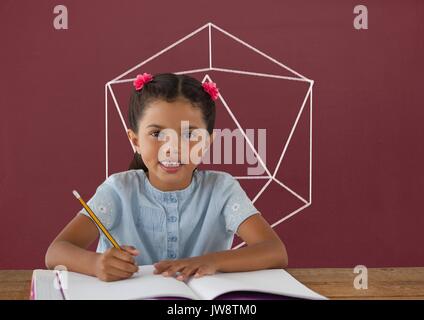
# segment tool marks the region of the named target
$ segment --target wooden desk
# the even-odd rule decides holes
[[[358,275],[353,273],[353,269],[341,268],[313,268],[315,269],[288,268],[287,271],[304,284],[313,290],[331,299],[424,299],[424,267],[418,268],[368,268],[368,290],[356,290],[353,285],[354,278]],[[0,270],[0,299],[29,299],[32,270]]]

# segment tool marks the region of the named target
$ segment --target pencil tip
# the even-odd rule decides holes
[[[79,193],[75,190],[72,191],[74,192],[72,192],[74,196],[75,196],[78,200],[80,197]]]

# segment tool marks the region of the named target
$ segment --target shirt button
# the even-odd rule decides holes
[[[176,256],[175,252],[171,252],[173,251],[169,252],[168,253],[168,257],[174,259],[172,258],[176,258]]]
[[[173,197],[170,198],[172,199],[170,199],[172,203],[176,203],[177,201],[177,199]]]
[[[169,240],[172,242],[176,242],[177,241],[177,237],[176,236],[173,236],[169,237]]]
[[[177,220],[178,219],[174,216],[172,216],[167,219],[169,223],[170,222],[176,222]]]

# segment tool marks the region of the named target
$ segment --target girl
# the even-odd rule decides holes
[[[182,148],[174,142],[164,153],[162,148],[167,141],[161,136],[164,131],[171,129],[179,133],[182,129],[181,124],[188,121],[189,125],[177,140],[187,143],[189,151],[195,146],[191,135],[198,130],[205,130],[212,142],[215,117],[215,101],[218,96],[218,90],[213,82],[202,83],[189,76],[169,73],[153,75],[145,73],[136,77],[129,107],[129,125],[128,136],[137,150],[128,171],[117,173],[110,176],[99,186],[88,204],[118,242],[124,244],[122,251],[113,247],[83,208],[50,244],[46,254],[46,267],[51,268],[63,264],[68,270],[95,276],[104,281],[111,281],[128,278],[138,271],[138,265],[154,264],[155,273],[175,277],[180,280],[186,280],[191,276],[197,277],[218,272],[246,271],[270,268],[285,268],[289,262],[284,244],[251,202],[237,180],[228,173],[210,170],[199,171],[194,160],[182,161]],[[246,247],[230,250],[235,233],[247,243]],[[97,251],[93,252],[87,249],[100,235]]]

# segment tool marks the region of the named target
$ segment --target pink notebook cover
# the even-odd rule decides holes
[[[29,299],[31,300],[35,300],[35,283],[34,276],[32,276],[31,282],[31,286]]]

